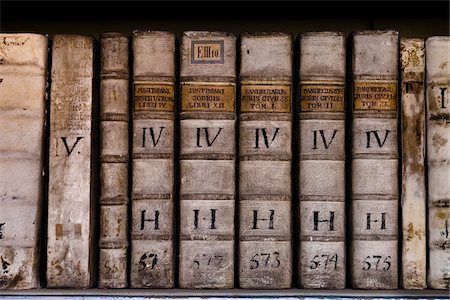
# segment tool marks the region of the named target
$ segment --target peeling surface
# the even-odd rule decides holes
[[[428,139],[428,207],[429,214],[428,223],[428,238],[429,262],[427,280],[429,287],[435,289],[448,289],[450,281],[450,268],[449,263],[450,256],[449,247],[450,243],[449,234],[449,220],[450,211],[448,207],[450,192],[449,182],[450,178],[450,149],[448,141],[450,134],[450,103],[449,98],[450,68],[450,36],[435,36],[427,39],[426,47],[427,51],[426,61],[427,83],[427,95],[428,117],[427,123]]]
[[[432,144],[433,146],[436,150],[436,152],[440,152],[438,151],[447,144],[448,140],[440,135],[440,134],[436,132],[433,136],[432,139],[433,143]]]
[[[48,40],[45,35],[35,34],[2,34],[0,36],[0,72],[1,76],[0,101],[0,229],[0,289],[27,289],[39,287],[37,281],[38,276],[37,267],[38,259],[35,254],[38,248],[37,240],[40,229],[39,215],[42,207],[43,167],[43,148],[42,138],[44,134],[46,90],[47,83],[46,78],[48,54]]]
[[[449,218],[450,212],[448,211],[440,210],[436,213],[436,217],[442,220],[448,220]]]
[[[407,233],[407,240],[409,241],[415,238],[416,237],[420,240],[421,240],[424,234],[423,230],[421,229],[415,229],[413,224],[411,223],[408,224]]]
[[[92,176],[92,147],[91,143],[93,119],[92,115],[93,63],[93,38],[88,36],[70,35],[56,35],[53,40],[52,65],[52,79],[50,107],[50,127],[48,207],[47,272],[47,286],[52,287],[66,287],[87,288],[91,286],[92,258],[93,249],[91,248],[93,233],[91,225],[92,218],[91,199],[92,195],[91,183],[96,182]]]
[[[128,286],[127,277],[128,270],[127,266],[128,238],[127,240],[128,228],[127,224],[128,218],[128,153],[129,147],[128,143],[129,99],[128,95],[129,91],[128,68],[129,47],[128,38],[120,33],[104,33],[101,37],[101,65],[100,76],[101,80],[100,87],[101,118],[100,135],[101,140],[100,159],[102,163],[100,169],[101,179],[100,216],[99,267],[98,288],[124,288]]]

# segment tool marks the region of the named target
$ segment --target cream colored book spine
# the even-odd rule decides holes
[[[236,122],[235,101],[236,79],[236,37],[232,34],[220,32],[190,31],[182,34],[180,51],[181,57],[180,75],[181,91],[180,134],[180,201],[179,287],[184,288],[234,288],[235,233],[235,192]]]
[[[402,235],[401,284],[404,289],[421,289],[426,288],[426,198],[425,171],[425,52],[423,39],[401,38],[400,45],[401,89],[402,94],[401,101],[401,129],[402,151],[402,194],[401,198],[402,220]]]
[[[47,82],[48,39],[45,35],[33,34],[0,34],[0,162],[0,289],[29,289],[39,287],[39,242],[41,238],[41,220],[44,178],[43,176],[45,133],[46,88]]]
[[[256,33],[241,35],[240,58],[240,82],[239,171],[239,284],[240,288],[267,289],[275,289],[290,288],[292,283],[292,242],[291,209],[292,191],[291,180],[292,158],[292,69],[293,43],[291,34],[279,33]]]
[[[353,34],[352,72],[353,78],[352,94],[353,98],[351,167],[352,171],[351,194],[351,256],[350,260],[351,268],[350,280],[352,288],[371,289],[396,289],[398,285],[398,180],[398,98],[398,71],[399,49],[398,31],[360,31]]]
[[[346,283],[345,218],[345,185],[346,181],[345,166],[345,61],[346,54],[345,43],[345,34],[337,32],[311,32],[300,34],[300,109],[299,122],[300,144],[299,162],[300,258],[300,288],[343,289]]]
[[[93,38],[85,36],[73,35],[56,35],[53,40],[51,77],[52,81],[50,99],[50,134],[49,167],[48,219],[47,254],[47,286],[53,288],[57,287],[86,288],[92,286],[92,256],[96,251],[93,245],[93,234],[92,221],[94,217],[91,206],[94,202],[91,182],[93,182],[92,145],[94,141],[92,137],[93,121]]]
[[[175,114],[176,105],[175,98],[175,35],[169,32],[161,31],[134,31],[132,38],[133,64],[133,108],[132,191],[131,265],[130,284],[132,288],[174,288],[174,183],[175,179],[174,170]]]
[[[100,136],[101,142],[100,165],[100,181],[101,185],[100,206],[99,279],[98,284],[99,288],[124,288],[128,286],[127,274],[128,225],[128,141],[129,101],[128,58],[129,54],[128,39],[124,34],[111,32],[101,34],[100,105]]]
[[[427,280],[429,288],[438,289],[450,289],[450,279],[450,154],[450,40],[450,36],[435,36],[426,39],[426,92],[427,114],[427,156],[428,178],[428,246],[429,260]]]

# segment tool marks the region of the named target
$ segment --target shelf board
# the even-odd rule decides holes
[[[112,299],[116,300],[120,299],[141,298],[198,298],[204,299],[213,298],[281,298],[318,298],[322,299],[345,298],[372,298],[421,299],[425,299],[429,298],[436,299],[449,299],[450,294],[448,290],[433,290],[429,289],[421,290],[356,290],[352,289],[336,290],[308,290],[295,288],[279,290],[250,290],[240,289],[218,290],[159,289],[82,289],[78,290],[70,289],[45,289],[21,290],[0,290],[0,297],[9,295],[11,299],[17,298],[24,299],[42,299],[43,297],[63,299],[86,299],[90,298],[97,299]]]

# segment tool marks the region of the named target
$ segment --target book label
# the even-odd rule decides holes
[[[429,101],[429,112],[431,115],[431,119],[449,119],[448,109],[450,106],[450,89],[448,84],[444,83],[434,83],[429,85],[428,93],[427,94]]]
[[[235,112],[235,83],[181,83],[181,99],[182,106],[181,108],[182,112],[204,111],[213,112]]]
[[[266,83],[257,83],[255,84],[245,83],[241,85],[240,108],[242,113],[249,112],[260,112],[287,113],[291,112],[291,87],[290,83],[268,82]]]
[[[300,82],[301,99],[300,97],[301,105],[301,112],[344,112],[345,86],[343,82],[334,83],[314,82]]]
[[[149,84],[141,83],[134,83],[134,111],[165,111],[172,112],[174,108],[174,88],[173,83],[153,83]]]
[[[371,81],[355,80],[354,85],[354,110],[397,110],[397,83],[394,81]]]
[[[191,41],[191,64],[224,64],[224,40],[198,40],[196,41]]]

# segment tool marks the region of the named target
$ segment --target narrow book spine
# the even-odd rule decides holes
[[[292,124],[292,36],[284,33],[255,33],[241,36],[240,109],[239,142],[239,282],[240,288],[269,289],[290,288],[292,283],[291,200]]]
[[[398,145],[397,137],[398,123],[398,103],[397,99],[398,79],[398,32],[392,31],[362,31],[354,34],[353,39],[353,79],[352,160],[352,204],[351,212],[352,220],[351,255],[351,283],[354,288],[371,289],[394,289],[398,287]]]
[[[48,41],[47,36],[35,34],[0,34],[1,43],[0,48],[0,167],[0,289],[27,289],[39,287],[39,276],[38,267],[39,263],[40,217],[42,210],[43,182],[44,142],[45,138],[44,134],[47,75]]]
[[[236,155],[235,138],[236,115],[235,110],[235,92],[236,72],[235,68],[236,36],[226,33],[197,31],[199,32],[184,32],[181,42],[181,67],[180,71],[181,91],[180,136],[180,243],[179,284],[181,288],[232,288],[234,284],[234,268],[235,177],[235,159]]]
[[[402,94],[401,101],[402,175],[402,194],[401,198],[402,220],[402,257],[401,262],[402,266],[401,281],[402,287],[406,289],[422,289],[426,287],[426,197],[425,174],[425,90],[424,86],[425,74],[425,52],[423,39],[401,39],[400,44],[401,82],[401,90]]]
[[[300,287],[307,288],[343,289],[345,285],[345,161],[345,39],[344,34],[335,32],[303,33],[300,38],[300,114],[299,119],[300,145],[299,162],[300,242]]]
[[[133,115],[132,182],[132,188],[131,273],[131,288],[170,288],[174,286],[174,245],[173,241],[174,227],[174,170],[175,96],[174,92],[175,70],[175,35],[169,32],[157,31],[135,31],[132,38],[133,58]]]
[[[99,288],[124,288],[128,286],[127,280],[128,216],[128,124],[129,117],[128,100],[129,83],[128,78],[128,38],[120,33],[106,33],[101,35],[100,106],[100,130],[101,148],[100,159],[101,165],[100,169],[101,187],[100,203],[99,280],[98,284]]]
[[[428,245],[429,261],[427,282],[429,287],[435,289],[449,289],[450,281],[450,158],[450,42],[449,36],[429,37],[426,42],[426,92],[427,114],[427,152],[428,174]]]
[[[95,250],[91,248],[93,234],[91,224],[92,213],[91,206],[92,156],[91,146],[92,142],[93,64],[93,38],[84,36],[70,35],[56,35],[53,40],[51,85],[50,116],[49,182],[48,209],[47,277],[47,287],[63,287],[86,288],[91,286],[91,254]]]

